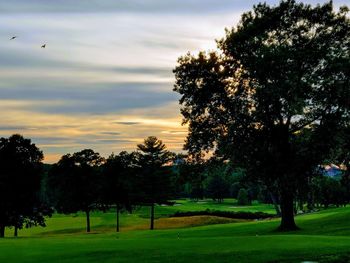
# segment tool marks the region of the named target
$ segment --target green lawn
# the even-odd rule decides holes
[[[278,219],[262,221],[239,222],[193,227],[185,227],[192,224],[180,222],[177,229],[147,230],[133,230],[148,227],[148,220],[142,217],[146,216],[149,209],[143,208],[131,215],[123,214],[122,219],[122,233],[113,233],[114,221],[115,217],[113,213],[96,213],[91,217],[93,233],[89,234],[84,233],[84,227],[85,219],[83,215],[69,216],[56,215],[48,221],[48,228],[36,228],[20,231],[20,238],[14,238],[10,237],[0,240],[0,262],[151,262],[298,262],[307,261],[330,262],[350,262],[350,207],[330,209],[315,213],[297,217],[297,224],[301,227],[300,231],[289,233],[281,233],[274,231],[278,225]],[[272,206],[255,204],[249,208],[236,208],[231,199],[223,204],[216,204],[209,201],[205,203],[197,203],[183,200],[181,206],[169,207],[157,206],[158,216],[163,217],[178,210],[184,211],[212,209],[243,211],[243,209],[255,211],[273,212]],[[167,222],[173,219],[159,218],[155,223],[167,228]],[[197,218],[197,221],[204,221],[208,224],[208,218]],[[7,230],[7,236],[12,235],[12,230]]]

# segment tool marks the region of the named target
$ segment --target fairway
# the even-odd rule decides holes
[[[192,209],[202,210],[204,205],[212,208],[217,206],[209,201],[205,204],[186,201],[182,201],[182,206],[163,207],[158,205],[156,226],[173,229],[144,230],[148,225],[147,212],[147,208],[143,208],[133,215],[122,214],[122,233],[115,233],[113,228],[114,216],[113,212],[105,213],[95,213],[92,218],[92,233],[88,234],[84,233],[85,218],[81,215],[70,216],[56,215],[48,221],[48,228],[34,228],[20,231],[20,238],[9,237],[0,241],[0,262],[149,262],[299,262],[306,261],[329,262],[348,262],[350,242],[348,220],[350,216],[350,208],[334,208],[311,214],[298,216],[296,220],[302,230],[291,233],[279,233],[275,231],[279,223],[278,219],[259,221],[236,221],[230,222],[226,219],[217,219],[199,218],[193,219],[187,218],[174,224],[173,218],[166,218],[164,214],[169,214],[180,207],[185,210]],[[222,209],[229,209],[230,202],[216,205]],[[187,221],[210,225],[192,227]],[[261,204],[260,209],[268,211],[269,207]],[[12,230],[7,230],[8,237],[12,234]],[[167,219],[172,223],[167,225]]]

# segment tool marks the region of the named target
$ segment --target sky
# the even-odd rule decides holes
[[[171,70],[176,66],[178,57],[189,52],[195,53],[201,50],[214,50],[216,46],[215,39],[223,38],[226,28],[230,28],[237,24],[242,13],[250,10],[259,0],[54,0],[0,0],[0,137],[7,137],[16,132],[31,140],[44,152],[46,163],[56,162],[63,154],[76,152],[89,147],[105,156],[125,150],[131,151],[148,136],[156,136],[164,142],[170,151],[181,152],[188,129],[181,125],[180,107],[178,103],[179,95],[172,91],[175,79]],[[346,4],[349,0],[334,0],[335,7]],[[314,4],[326,2],[323,0],[308,0],[303,2]],[[266,0],[271,5],[277,4],[279,0]],[[13,36],[18,36],[13,40],[9,40]],[[40,48],[45,43],[47,48]]]

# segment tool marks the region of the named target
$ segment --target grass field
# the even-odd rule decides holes
[[[89,234],[84,233],[85,219],[81,214],[72,216],[56,215],[47,221],[47,228],[35,228],[19,231],[20,237],[16,238],[8,237],[0,241],[0,262],[155,262],[301,262],[306,261],[329,262],[350,262],[350,208],[337,208],[325,210],[317,213],[299,216],[295,219],[302,230],[291,233],[279,233],[275,231],[278,224],[278,219],[259,221],[246,221],[209,217],[165,218],[176,211],[198,211],[208,209],[235,211],[254,211],[273,212],[272,206],[255,204],[250,207],[236,207],[231,199],[222,204],[216,204],[209,201],[197,203],[183,200],[180,205],[171,207],[157,206],[158,218],[155,225],[158,230],[151,231],[145,230],[148,226],[147,208],[142,208],[134,214],[130,215],[124,214],[121,219],[122,226],[121,233],[113,233],[115,216],[112,212],[106,213],[94,213],[91,219],[93,232]],[[7,230],[7,236],[12,235],[12,230]]]

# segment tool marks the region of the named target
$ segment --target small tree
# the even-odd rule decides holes
[[[30,220],[34,224],[44,224],[44,217],[45,213],[37,213],[41,204],[39,197],[39,193],[41,181],[41,172],[43,156],[42,152],[32,143],[30,139],[26,139],[21,136],[16,134],[8,138],[0,138],[0,225],[0,237],[4,237],[6,226],[15,226],[15,236],[18,228],[22,228],[24,224]]]
[[[170,166],[165,166],[172,160],[175,155],[167,150],[165,144],[152,135],[144,140],[144,143],[137,146],[140,153],[138,160],[138,164],[142,169],[139,174],[140,178],[139,183],[140,195],[139,199],[142,203],[150,205],[151,209],[151,218],[150,229],[154,230],[154,210],[155,204],[160,204],[169,200],[172,195],[172,187],[171,182],[172,170]]]
[[[90,233],[90,213],[92,210],[102,208],[98,202],[99,200],[101,182],[100,179],[99,168],[103,161],[99,154],[90,149],[86,149],[72,155],[68,154],[63,156],[57,164],[54,164],[48,175],[48,186],[51,193],[51,197],[58,212],[67,214],[82,211],[86,213],[86,231]]]

